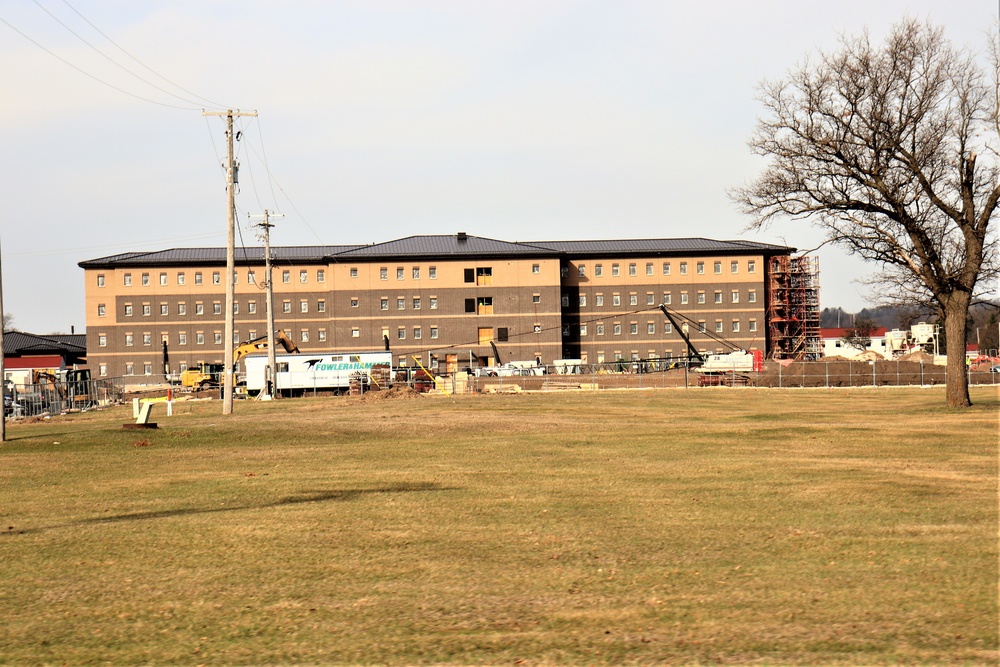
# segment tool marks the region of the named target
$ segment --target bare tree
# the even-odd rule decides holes
[[[996,234],[989,224],[1000,199],[1000,132],[997,121],[997,89],[973,54],[953,46],[939,28],[910,19],[896,26],[881,47],[872,44],[868,35],[842,39],[840,49],[794,69],[784,80],[761,84],[761,99],[767,110],[749,142],[753,151],[771,160],[761,177],[731,194],[745,212],[755,217],[750,227],[760,229],[779,217],[807,220],[826,231],[827,240],[882,266],[877,282],[884,304],[931,304],[944,322],[947,336],[947,404],[957,407],[971,406],[964,367],[966,317],[979,287],[997,277]]]
[[[14,318],[13,314],[9,313],[4,313],[2,317],[2,325],[4,331],[10,330],[13,326]]]
[[[858,350],[863,352],[867,350],[871,343],[873,335],[877,329],[877,325],[871,318],[858,316],[855,320],[853,327],[846,329],[842,339],[845,344]]]

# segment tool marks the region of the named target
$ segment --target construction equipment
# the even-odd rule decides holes
[[[699,386],[732,386],[738,384],[747,384],[749,380],[749,373],[763,371],[763,352],[759,350],[746,351],[723,337],[703,331],[706,335],[725,346],[731,348],[730,352],[721,354],[703,355],[692,344],[683,324],[678,323],[679,318],[694,323],[691,319],[678,313],[673,313],[662,303],[660,309],[686,344],[688,351],[688,367],[699,373]]]
[[[202,363],[199,367],[185,370],[179,376],[180,385],[187,388],[218,386],[221,382],[225,368],[223,364],[208,364]],[[239,361],[249,354],[266,350],[268,346],[267,334],[241,343],[234,349],[233,356],[234,370]],[[300,352],[296,345],[280,330],[275,330],[274,335],[275,340],[290,354],[296,354]]]
[[[179,380],[181,386],[190,388],[216,386],[220,384],[222,375],[224,371],[224,364],[214,363],[202,363],[196,368],[190,368],[185,370],[180,373]]]

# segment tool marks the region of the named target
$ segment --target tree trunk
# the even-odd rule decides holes
[[[968,386],[968,378],[966,364],[966,324],[972,295],[962,292],[952,293],[943,303],[946,340],[947,369],[946,390],[946,399],[948,407],[970,407],[971,403]]]

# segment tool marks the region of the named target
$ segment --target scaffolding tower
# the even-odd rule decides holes
[[[771,258],[769,270],[767,318],[771,358],[778,360],[786,359],[797,360],[816,360],[821,357],[819,279],[819,258],[807,256],[795,257],[780,255]]]

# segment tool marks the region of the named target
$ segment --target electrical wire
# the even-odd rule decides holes
[[[96,53],[127,74],[159,91],[186,103],[200,105],[199,101],[194,100],[182,97],[170,91],[165,89],[133,72],[112,58],[71,28],[40,3],[38,0],[33,0],[34,4],[43,11],[57,23]]]
[[[117,91],[125,95],[153,104],[164,107],[189,111],[195,111],[199,108],[189,107],[184,107],[157,101],[131,92],[114,85],[86,71],[47,48],[17,28],[5,19],[0,16],[0,21],[22,37],[61,62],[91,79],[107,87]]]
[[[168,79],[146,65],[113,40],[66,0],[63,0],[64,4],[68,7],[96,31],[100,35],[143,68],[167,83],[173,86],[179,90],[200,100],[199,104],[207,103],[208,107],[212,107],[222,110],[230,107],[227,105],[223,105],[201,96],[188,90]]]

